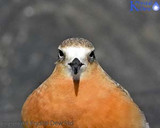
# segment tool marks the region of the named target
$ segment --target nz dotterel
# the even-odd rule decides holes
[[[143,114],[139,108],[133,101],[130,97],[127,91],[125,90],[108,76],[98,63],[95,57],[94,51],[95,49],[91,42],[85,39],[81,38],[71,38],[62,42],[62,44],[58,47],[59,55],[59,59],[57,60],[55,68],[52,74],[35,90],[32,93],[27,99],[24,104],[22,110],[22,120],[29,123],[24,123],[24,128],[54,128],[52,127],[61,128],[149,128],[147,123]],[[67,123],[66,121],[71,122],[73,123]]]

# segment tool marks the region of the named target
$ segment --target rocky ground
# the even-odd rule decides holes
[[[134,100],[144,112],[148,121],[152,128],[160,128],[160,67],[160,17],[159,12],[130,12],[130,1],[126,0],[104,0],[100,1],[92,0],[71,0],[67,1],[51,0],[0,0],[0,123],[0,128],[5,128],[9,127],[16,128],[22,128],[22,125],[16,125],[8,126],[2,125],[2,122],[11,122],[20,121],[20,114],[21,108],[27,96],[41,83],[50,75],[54,68],[54,63],[57,58],[57,46],[65,39],[71,37],[82,37],[88,39],[95,45],[97,58],[102,66],[110,76],[126,88],[130,93]]]

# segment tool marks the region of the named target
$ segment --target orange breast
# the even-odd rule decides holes
[[[51,77],[47,80],[37,89],[29,96],[24,105],[22,111],[22,117],[23,121],[33,122],[48,121],[52,121],[52,127],[50,124],[34,126],[36,128],[42,127],[43,128],[49,128],[53,127],[53,123],[54,122],[61,122],[63,125],[54,125],[59,128],[118,128],[142,128],[143,122],[143,117],[139,109],[131,99],[119,88],[108,78],[102,79],[104,77],[100,77],[99,72],[97,72],[94,76],[86,79],[80,80],[79,84],[75,85],[72,79],[63,78],[59,77],[53,78]],[[33,125],[26,125],[25,128],[32,128]],[[75,91],[78,85],[78,92],[75,96]],[[68,124],[63,122],[68,121]]]

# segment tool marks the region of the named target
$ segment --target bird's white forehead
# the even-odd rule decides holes
[[[75,58],[79,58],[77,59],[82,60],[86,58],[86,54],[87,56],[89,52],[90,53],[93,49],[92,49],[85,47],[66,47],[62,49],[64,50],[63,51],[66,55],[66,56],[69,60],[73,60]]]

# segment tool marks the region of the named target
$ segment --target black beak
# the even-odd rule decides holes
[[[85,65],[78,60],[80,59],[75,58],[72,62],[67,65],[70,65],[74,74],[74,75],[78,74],[79,71],[82,65]]]

